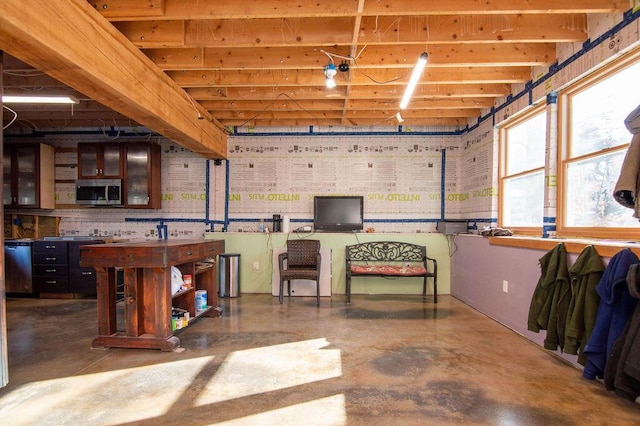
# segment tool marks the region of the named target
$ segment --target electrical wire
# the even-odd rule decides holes
[[[63,129],[67,128],[69,124],[69,120],[65,119],[64,121],[64,125],[62,127],[57,125],[57,124],[52,121],[54,120],[48,119],[49,123],[51,124],[53,128],[59,129]]]
[[[200,112],[201,111],[197,108],[193,99],[189,94],[185,92],[185,94],[187,98],[190,102],[197,113],[197,118],[200,120],[204,119],[204,118]]]
[[[117,127],[118,128],[117,133],[114,138],[110,136],[106,133],[106,125],[103,120],[99,119],[98,119],[102,124],[103,125],[102,130],[103,135],[108,138],[114,140],[118,139],[120,137],[121,131],[118,127],[118,126],[114,117],[113,121],[116,128]]]
[[[32,70],[17,71],[3,70],[3,73],[8,75],[21,77],[38,76],[46,75],[46,73],[36,70],[30,71]]]
[[[241,127],[245,125],[251,121],[255,119],[264,113],[272,106],[276,103],[281,96],[283,96],[287,98],[293,102],[303,111],[307,113],[313,117],[318,123],[319,121],[318,117],[316,116],[310,111],[302,107],[294,98],[283,92],[278,94],[274,100],[264,108],[256,114],[242,123],[236,127]]]
[[[335,57],[346,60],[353,60],[353,61],[357,60],[367,46],[368,45],[364,45],[358,54],[354,57],[350,55],[346,56],[334,53],[328,52],[322,49],[319,51],[327,55],[331,60],[333,63],[333,57]]]
[[[332,63],[334,57],[346,60],[352,61],[354,65],[356,70],[362,74],[365,77],[374,83],[380,85],[389,84],[403,79],[407,77],[412,71],[413,67],[403,75],[393,79],[386,81],[381,81],[377,80],[369,75],[365,72],[361,70],[357,62],[357,60],[363,52],[367,45],[365,45],[356,56],[346,56],[334,53],[328,52],[322,49],[319,51],[325,54],[329,57]]]
[[[453,257],[453,255],[457,252],[458,248],[458,247],[455,241],[457,234],[452,234],[454,235],[448,235],[447,238],[448,245],[449,257]]]
[[[356,60],[354,60],[355,69],[371,81],[377,84],[382,85],[388,84],[401,80],[405,79],[413,70],[413,67],[410,69],[404,74],[403,75],[393,79],[385,81],[379,81],[375,79],[363,71],[362,71],[358,65]]]
[[[7,109],[10,112],[14,114],[14,116],[10,121],[9,123],[4,126],[3,125],[3,130],[8,128],[10,126],[17,120],[18,116],[17,112],[5,105],[3,105],[3,108]]]
[[[36,124],[29,120],[25,119],[18,119],[18,122],[21,123],[28,123],[28,124],[33,127],[29,127],[34,131],[36,131],[38,130],[38,126]]]

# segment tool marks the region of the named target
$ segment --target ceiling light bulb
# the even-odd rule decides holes
[[[333,63],[329,63],[324,69],[325,75],[327,78],[333,78],[337,73],[337,71],[335,66]]]
[[[331,62],[324,67],[324,73],[326,78],[325,83],[327,88],[334,88],[336,87],[336,83],[334,80],[335,75],[337,74],[337,70],[335,66],[332,62]]]
[[[416,86],[424,68],[426,64],[428,56],[426,52],[421,54],[419,59],[414,68],[410,79],[400,104],[400,109],[405,109],[410,101],[412,94]]]

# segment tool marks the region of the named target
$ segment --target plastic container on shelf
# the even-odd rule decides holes
[[[193,284],[192,283],[192,275],[188,274],[184,274],[182,278],[183,278],[183,287],[186,289],[191,288]]]
[[[195,295],[195,304],[196,314],[202,312],[207,309],[208,305],[207,304],[207,291],[205,290],[196,290]]]

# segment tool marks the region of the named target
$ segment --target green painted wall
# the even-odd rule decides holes
[[[240,293],[271,293],[272,266],[272,256],[274,248],[285,246],[287,239],[320,239],[322,247],[330,247],[332,251],[332,295],[345,295],[345,258],[344,247],[347,245],[371,241],[399,241],[425,245],[427,249],[427,255],[436,259],[438,263],[438,294],[450,294],[450,267],[449,244],[447,237],[439,233],[318,233],[312,234],[304,233],[298,234],[238,232],[226,233],[207,233],[204,238],[225,240],[225,253],[240,253]],[[352,294],[422,294],[422,278],[387,279],[376,277],[354,277],[352,281]],[[253,269],[254,261],[259,264],[258,270]],[[429,281],[428,294],[433,292]]]

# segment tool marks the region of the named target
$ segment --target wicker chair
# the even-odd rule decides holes
[[[299,279],[306,279],[316,281],[316,292],[317,304],[319,307],[320,301],[320,268],[321,264],[320,245],[320,240],[311,240],[301,239],[299,240],[287,240],[287,251],[279,255],[279,271],[280,275],[279,298],[280,303],[283,304],[283,296],[284,282],[287,281],[288,291],[289,298],[291,295],[291,285],[290,280]]]

